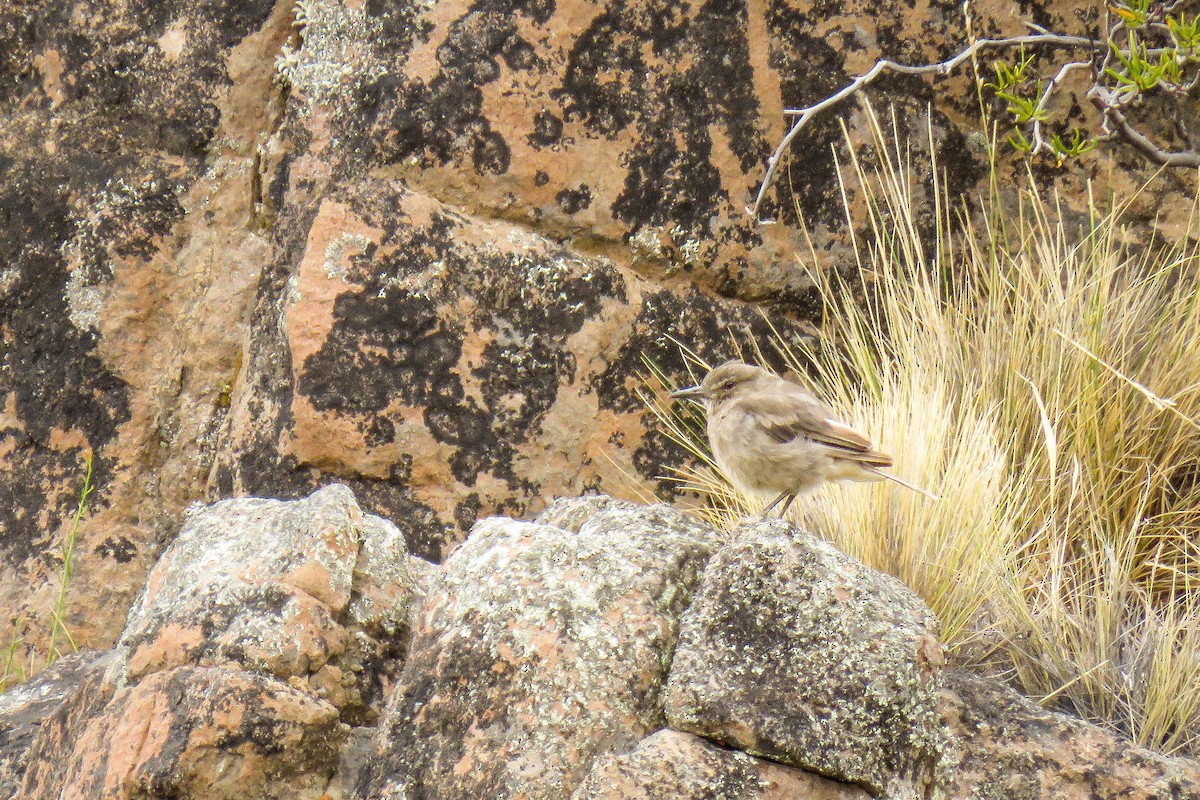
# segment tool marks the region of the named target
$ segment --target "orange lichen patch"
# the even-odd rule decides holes
[[[309,560],[295,566],[280,578],[280,582],[296,588],[324,603],[336,612],[340,612],[350,600],[349,587],[339,588],[332,584],[330,568],[316,560]],[[353,549],[347,554],[353,557]]]
[[[74,428],[64,430],[55,428],[50,431],[48,443],[51,448],[62,451],[77,449],[86,451],[90,448],[84,432]]]
[[[132,679],[173,667],[188,663],[194,650],[205,642],[204,633],[197,627],[189,627],[183,624],[171,623],[160,628],[152,639],[140,644],[130,653],[126,663],[126,674]]]
[[[48,48],[33,59],[34,67],[42,74],[42,90],[51,101],[52,107],[58,107],[65,100],[65,94],[61,83],[64,70],[63,60],[60,53],[56,49]]]
[[[161,36],[156,40],[156,44],[162,52],[165,59],[169,62],[176,62],[184,51],[188,39],[185,22],[181,19],[174,22],[166,28]]]
[[[110,704],[121,709],[121,713],[91,724],[77,744],[76,754],[84,754],[81,769],[88,769],[88,761],[95,759],[92,768],[104,763],[107,767],[102,783],[105,790],[117,793],[128,783],[134,765],[141,763],[160,750],[168,740],[170,732],[169,722],[173,710],[166,694],[153,691],[152,684],[144,689],[128,689],[119,691]]]
[[[344,708],[355,698],[356,694],[353,690],[354,681],[344,674],[342,670],[332,664],[325,664],[307,680],[307,691],[339,708]]]
[[[308,234],[306,245],[296,275],[295,291],[288,303],[285,318],[293,364],[301,370],[305,360],[320,348],[334,325],[333,308],[338,297],[344,293],[362,291],[342,277],[348,268],[350,258],[364,251],[369,244],[378,244],[383,233],[361,222],[350,208],[334,200],[322,201]]]

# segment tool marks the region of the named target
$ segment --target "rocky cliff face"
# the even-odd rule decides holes
[[[248,497],[191,509],[178,537],[155,566],[114,650],[73,655],[0,699],[0,798],[194,798],[318,800],[448,798],[865,800],[870,797],[1033,800],[1064,797],[1141,799],[1200,796],[1200,764],[1158,756],[1077,720],[1045,711],[989,681],[945,670],[932,613],[906,588],[784,522],[752,520],[732,532],[717,532],[666,506],[643,506],[595,496],[556,501],[534,521],[483,519],[440,567],[408,553],[395,526],[362,510],[346,486],[333,485],[292,503]]]
[[[555,493],[653,491],[663,464],[679,460],[640,410],[634,375],[645,356],[678,373],[678,340],[717,361],[775,325],[786,337],[802,337],[809,312],[796,214],[809,220],[819,258],[836,265],[849,247],[829,148],[841,142],[835,115],[822,118],[793,149],[791,175],[780,181],[765,212],[779,223],[761,226],[743,212],[786,125],[782,109],[819,100],[883,55],[915,63],[946,55],[966,39],[959,4],[760,2],[445,2],[18,0],[0,7],[0,460],[0,604],[33,649],[44,647],[59,546],[82,479],[84,455],[95,456],[97,493],[82,532],[66,624],[80,644],[107,648],[189,501],[234,496],[300,497],[335,478],[350,485],[368,510],[391,519],[414,554],[439,561],[482,514],[535,515]],[[962,76],[933,84],[913,77],[881,83],[875,100],[898,103],[900,125],[916,131],[931,101],[936,145],[956,189],[970,189],[986,172],[970,133],[976,100]],[[991,0],[973,6],[978,34],[1021,33],[1023,19],[1073,32],[1097,18],[1102,2],[1013,4]],[[1137,158],[1116,148],[1061,173],[1064,192],[1094,177],[1100,192],[1141,182]],[[1170,231],[1172,177],[1137,198],[1130,213],[1161,214]],[[852,141],[862,140],[862,117],[847,105]]]

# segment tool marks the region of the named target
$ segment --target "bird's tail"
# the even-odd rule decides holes
[[[909,489],[925,496],[932,500],[941,500],[940,496],[926,490],[908,482],[894,475],[876,470],[872,470],[876,474],[886,479],[894,482]]]

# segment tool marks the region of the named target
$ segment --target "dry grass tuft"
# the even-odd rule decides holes
[[[1163,752],[1200,753],[1200,254],[1200,206],[1192,213],[1195,228],[1180,246],[1135,246],[1120,221],[1125,206],[1092,204],[1089,218],[1072,222],[1055,197],[1033,183],[985,198],[977,208],[956,211],[940,185],[917,187],[909,155],[875,124],[876,164],[852,160],[843,170],[844,185],[870,200],[871,238],[858,244],[859,262],[846,276],[814,274],[825,305],[825,348],[816,354],[783,350],[798,373],[815,373],[825,398],[896,459],[896,474],[943,495],[936,503],[889,484],[828,486],[801,503],[805,525],[870,565],[899,576],[932,606],[959,661],[1005,674],[1031,696],[1108,724]],[[683,485],[707,498],[714,521],[726,522],[762,505],[762,499],[737,496],[709,465],[677,474]],[[677,416],[677,408],[651,404],[679,441],[706,452],[697,419]]]

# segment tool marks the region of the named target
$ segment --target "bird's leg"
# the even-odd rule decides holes
[[[762,515],[764,518],[768,516],[773,509],[782,501],[787,497],[787,503],[784,507],[785,512],[795,495],[785,491],[782,493],[774,500],[762,511]]]
[[[781,519],[786,517],[786,515],[790,506],[795,499],[797,494],[789,494],[787,500],[784,504],[779,516]]]

